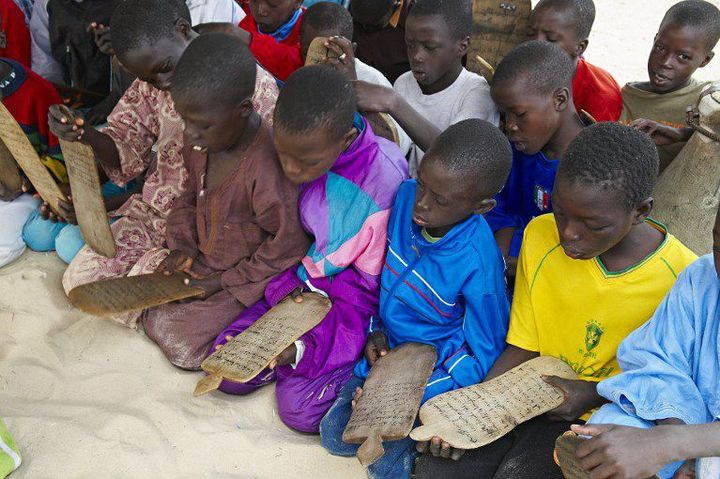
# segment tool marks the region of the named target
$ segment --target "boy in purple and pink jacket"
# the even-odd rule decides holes
[[[246,329],[256,320],[286,296],[304,291],[319,292],[328,296],[334,305],[321,323],[296,341],[270,364],[275,368],[265,370],[247,384],[224,381],[219,389],[232,394],[246,394],[275,380],[279,415],[288,426],[301,431],[317,433],[320,421],[335,400],[338,392],[351,376],[354,365],[362,355],[371,318],[377,315],[381,269],[384,263],[388,220],[399,186],[408,176],[406,159],[396,145],[375,135],[366,121],[355,112],[356,100],[353,88],[341,74],[325,66],[305,67],[290,76],[278,99],[275,112],[274,143],[285,174],[293,182],[301,185],[298,203],[303,227],[315,239],[302,263],[274,280],[266,287],[265,298],[246,310],[216,340],[215,349]]]

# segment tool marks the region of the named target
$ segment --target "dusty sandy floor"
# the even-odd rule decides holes
[[[199,375],[176,370],[166,362],[154,345],[142,335],[105,320],[82,314],[68,304],[59,285],[63,264],[52,254],[26,253],[22,260],[0,270],[0,410],[20,447],[25,462],[12,478],[193,478],[197,477],[320,478],[360,478],[366,475],[355,459],[339,459],[325,454],[315,437],[294,433],[282,425],[275,413],[273,387],[242,399],[218,394],[196,399],[191,394]],[[666,0],[597,0],[598,16],[586,58],[612,72],[621,83],[646,78],[645,65],[652,39],[666,8],[674,2]],[[697,75],[702,78],[720,78],[720,59]]]

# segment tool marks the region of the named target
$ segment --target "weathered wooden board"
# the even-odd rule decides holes
[[[331,302],[325,297],[316,293],[303,293],[303,302],[297,303],[289,296],[272,308],[248,328],[204,360],[200,367],[210,375],[199,381],[194,392],[195,397],[216,390],[223,379],[241,383],[249,381],[269,365],[272,360],[304,334],[319,324],[331,310]]]
[[[504,56],[516,46],[528,39],[527,34],[530,27],[530,16],[532,9],[531,0],[510,0],[506,1],[490,0],[473,0],[473,27],[467,59],[467,68],[486,77],[489,82],[494,72],[488,67],[496,68]]]
[[[58,211],[58,200],[67,200],[50,173],[40,159],[27,137],[6,107],[0,103],[0,138],[43,200],[47,202],[53,210]]]
[[[430,345],[414,343],[406,343],[389,352],[386,356],[379,358],[372,368],[363,386],[363,394],[358,400],[342,436],[343,441],[347,443],[362,444],[357,453],[357,457],[365,467],[378,460],[384,453],[382,442],[402,439],[408,436],[416,418],[428,379],[432,373],[437,357],[436,349]]]
[[[712,229],[714,216],[720,202],[720,142],[713,140],[696,131],[689,141],[659,177],[653,196],[655,201],[651,216],[666,225],[671,233],[698,255],[709,254],[712,250]],[[720,136],[720,92],[703,97],[698,107],[700,114],[700,124]]]
[[[74,288],[68,295],[70,302],[78,308],[88,313],[96,315],[112,315],[135,310],[140,310],[179,300],[198,296],[203,294],[203,290],[186,285],[185,280],[190,277],[183,273],[175,273],[168,275],[159,272],[150,274],[109,279],[86,284]]]
[[[562,436],[558,437],[555,444],[555,457],[557,462],[561,469],[565,479],[590,479],[590,474],[584,470],[576,453],[576,448],[585,440],[570,431]]]
[[[553,357],[545,356],[532,359],[500,376],[489,381],[442,394],[433,398],[424,404],[420,411],[420,418],[423,425],[413,430],[410,435],[415,441],[427,441],[435,436],[439,436],[453,447],[465,449],[474,449],[493,442],[513,429],[517,425],[558,407],[564,400],[564,395],[561,390],[550,385],[542,379],[543,375],[560,377],[570,379],[578,379],[576,374],[565,362]]]
[[[0,198],[4,198],[6,201],[18,196],[22,190],[22,180],[18,170],[18,166],[12,154],[7,148],[2,140],[0,140]]]
[[[305,66],[321,64],[325,64],[325,63],[330,51],[324,44],[329,39],[326,37],[316,37],[311,42],[306,53]]]
[[[79,142],[69,142],[61,139],[60,143],[69,177],[74,205],[80,230],[85,241],[95,252],[109,258],[115,257],[116,252],[114,238],[111,231],[102,194],[100,181],[93,151],[91,147]]]

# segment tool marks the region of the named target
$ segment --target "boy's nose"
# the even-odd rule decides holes
[[[668,69],[672,69],[673,67],[673,63],[672,58],[673,60],[673,55],[669,53],[668,53],[661,58],[661,66]]]

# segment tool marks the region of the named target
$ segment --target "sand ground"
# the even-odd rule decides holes
[[[356,459],[335,458],[324,453],[316,436],[298,434],[286,428],[276,417],[273,386],[243,399],[218,393],[195,399],[191,393],[200,375],[181,371],[169,365],[155,346],[141,334],[105,320],[83,314],[69,305],[59,284],[64,265],[52,254],[27,253],[17,262],[0,270],[0,409],[21,450],[24,462],[12,478],[197,478],[360,478],[366,476]],[[586,58],[612,72],[620,82],[646,79],[646,59],[660,19],[673,0],[596,0],[598,15]],[[702,79],[720,78],[720,58],[697,74]]]

